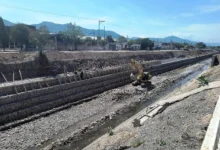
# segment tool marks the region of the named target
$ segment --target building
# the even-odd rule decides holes
[[[154,46],[153,49],[161,49],[162,45],[162,43],[160,42],[154,42]]]
[[[141,48],[141,44],[134,44],[130,46],[130,50],[140,50]]]

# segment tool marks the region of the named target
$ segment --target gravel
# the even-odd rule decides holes
[[[198,69],[202,67],[199,65],[195,65],[191,67],[191,72],[187,72],[183,69],[177,70],[157,76],[152,79],[153,84],[158,87],[149,92],[146,91],[138,87],[134,87],[130,85],[128,85],[115,89],[107,91],[101,94],[95,99],[89,102],[74,106],[70,108],[36,120],[8,130],[0,133],[0,149],[3,150],[8,149],[12,150],[21,149],[26,149],[31,147],[35,147],[36,145],[40,145],[49,139],[53,142],[57,137],[65,136],[65,134],[71,134],[67,132],[69,132],[68,128],[72,128],[71,132],[80,128],[82,126],[92,122],[88,122],[88,119],[92,117],[94,122],[95,121],[106,115],[111,113],[131,104],[139,101],[144,98],[147,94],[152,96],[157,94],[176,80],[182,78],[191,73],[197,68]],[[79,122],[81,126],[76,126]]]
[[[133,146],[130,150],[146,150],[146,148],[152,150],[199,150],[201,146],[206,131],[218,98],[219,92],[219,88],[210,91],[206,91],[189,97],[182,101],[174,104],[168,107],[163,113],[158,115],[149,121],[146,122],[139,130],[139,136],[136,137],[136,139],[140,139],[145,142],[138,147],[134,148]]]

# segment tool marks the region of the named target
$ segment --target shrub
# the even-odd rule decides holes
[[[206,76],[203,75],[201,76],[197,79],[199,82],[199,87],[208,85],[209,83],[209,82]]]

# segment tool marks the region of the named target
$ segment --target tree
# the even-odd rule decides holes
[[[196,47],[200,49],[206,48],[206,44],[202,43],[204,42],[200,42],[196,44]]]
[[[9,42],[9,36],[7,30],[5,26],[2,18],[0,16],[0,45],[3,49],[4,51],[7,46]]]
[[[142,40],[142,38],[139,38],[135,40],[136,45],[137,44],[141,44]]]
[[[85,40],[86,43],[92,44],[92,40],[94,40],[90,37],[86,37]]]
[[[74,24],[70,23],[67,27],[67,30],[63,32],[62,33],[62,37],[65,43],[66,42],[68,44],[74,45],[75,48],[73,49],[77,50],[77,46],[81,43],[82,43],[81,37],[82,39],[83,34],[80,28],[81,27],[77,27],[76,24]]]
[[[142,40],[141,38],[141,49],[144,50],[148,49],[148,48],[152,50],[154,46],[153,40],[152,42],[151,40],[147,38],[143,38]]]
[[[111,38],[113,37],[109,35],[106,37],[106,41],[111,43],[115,42],[113,38]]]
[[[22,24],[18,23],[20,24],[17,24],[13,26],[12,26],[11,30],[10,35],[11,40],[18,43],[19,45],[20,43],[21,52],[22,50],[23,46],[25,43],[26,45],[29,39],[29,32],[27,27],[25,26],[27,25]]]
[[[184,44],[180,43],[174,43],[174,46],[178,49],[184,48]]]
[[[131,46],[131,45],[135,44],[135,41],[134,40],[130,40],[129,39],[128,44],[129,49]]]
[[[101,46],[105,46],[107,43],[107,41],[101,39],[97,41],[99,45],[100,44]]]
[[[120,43],[127,42],[127,40],[124,36],[120,36],[118,39],[119,44]]]
[[[46,26],[42,26],[38,29],[40,30],[35,31],[31,31],[30,29],[29,41],[30,43],[35,44],[38,48],[38,49],[42,50],[43,46],[45,46],[47,44],[49,37],[49,31],[47,27]]]

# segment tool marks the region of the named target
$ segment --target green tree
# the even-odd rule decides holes
[[[180,43],[174,43],[174,46],[178,49],[184,48],[184,44]]]
[[[18,23],[20,24],[17,24],[13,26],[12,26],[11,30],[10,35],[11,40],[18,43],[19,44],[20,44],[21,51],[22,51],[23,45],[28,43],[29,39],[29,31],[27,27],[25,26],[27,25],[22,24]]]
[[[142,38],[139,38],[135,40],[135,44],[141,44],[142,40]]]
[[[97,41],[99,45],[100,44],[101,46],[105,46],[107,43],[107,41],[101,39]]]
[[[206,44],[202,43],[204,42],[200,42],[196,44],[196,47],[200,49],[206,48]]]
[[[65,43],[66,42],[68,44],[74,45],[75,48],[73,49],[77,50],[77,46],[82,43],[82,39],[81,41],[83,34],[80,28],[81,27],[77,27],[76,24],[74,24],[70,23],[67,27],[66,31],[62,32],[62,36]]]
[[[49,39],[49,31],[47,27],[46,26],[42,26],[38,29],[40,30],[35,31],[31,31],[30,29],[29,41],[31,44],[35,44],[38,48],[40,50],[42,50],[43,46],[45,46],[47,43]]]
[[[141,49],[144,50],[148,49],[148,48],[152,50],[154,46],[153,40],[152,42],[149,38],[143,38],[141,41]]]
[[[135,41],[134,40],[130,40],[129,39],[128,44],[129,49],[131,46],[131,45],[135,44]]]
[[[86,37],[85,40],[85,42],[91,44],[92,42],[92,38],[90,37]]]
[[[7,46],[9,42],[9,36],[7,30],[5,26],[2,18],[0,16],[0,45],[3,49],[4,51]]]
[[[120,36],[118,39],[119,44],[120,43],[127,42],[127,40],[124,36]]]
[[[113,38],[111,38],[113,37],[109,35],[106,37],[106,41],[111,43],[115,42]]]

